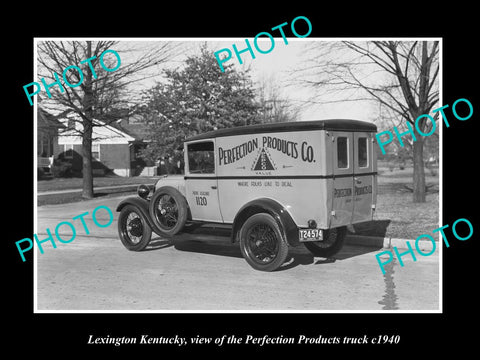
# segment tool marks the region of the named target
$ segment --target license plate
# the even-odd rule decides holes
[[[299,240],[300,242],[313,241],[319,241],[323,240],[323,233],[322,229],[299,229]]]

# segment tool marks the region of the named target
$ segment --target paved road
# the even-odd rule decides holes
[[[44,243],[44,254],[36,253],[37,267],[37,310],[100,310],[104,311],[147,310],[157,311],[170,310],[206,310],[215,311],[244,310],[251,311],[274,310],[354,311],[403,310],[439,310],[439,261],[438,252],[428,257],[419,257],[415,263],[410,257],[404,257],[405,266],[401,267],[397,260],[387,267],[387,273],[383,276],[374,256],[382,249],[347,245],[332,259],[314,257],[302,246],[291,250],[291,260],[279,271],[268,273],[253,270],[241,256],[238,245],[229,243],[227,238],[210,234],[179,236],[172,242],[156,237],[152,239],[151,246],[142,252],[131,252],[125,249],[118,238],[116,224],[118,214],[113,210],[122,198],[98,199],[63,205],[49,205],[38,207],[37,232],[40,240],[46,238],[46,227],[53,232],[58,223],[68,220],[75,225],[77,236],[70,244],[58,243],[55,250],[50,243]],[[114,211],[115,219],[109,227],[101,228],[94,224],[90,213],[99,205],[105,205]],[[107,224],[109,217],[106,211],[98,210],[97,219],[100,224]],[[90,234],[86,234],[80,219],[71,219],[86,211],[90,212],[84,219]],[[70,239],[71,230],[64,224],[59,229],[60,237]]]

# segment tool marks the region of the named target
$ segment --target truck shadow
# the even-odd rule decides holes
[[[235,257],[242,258],[242,255],[238,246],[238,244],[232,244],[230,238],[230,230],[223,228],[205,228],[194,225],[187,228],[187,231],[180,233],[171,238],[162,238],[155,234],[150,243],[144,251],[159,250],[174,246],[178,251],[194,252],[214,255]]]
[[[174,246],[175,249],[181,251],[238,258],[243,258],[238,243],[232,243],[229,232],[223,229],[209,230],[202,229],[187,233],[182,233],[177,235],[172,239],[167,239],[158,237],[153,239],[149,245],[144,251],[155,250],[159,250]],[[324,265],[362,255],[371,252],[377,251],[382,247],[372,247],[352,245],[346,244],[339,253],[329,258],[314,257],[303,245],[290,248],[289,255],[284,265],[276,271],[283,271],[291,269],[301,265]]]
[[[353,233],[357,235],[371,236],[380,237],[385,237],[389,224],[390,226],[391,220],[389,219],[383,219],[381,220],[373,220],[355,224],[353,226]]]
[[[232,244],[228,239],[224,239],[226,240],[220,241],[185,240],[177,241],[176,240],[174,245],[176,250],[190,252],[200,253],[212,255],[224,256],[238,258],[243,258],[238,244]]]
[[[171,239],[163,238],[152,238],[152,239],[148,245],[143,251],[147,251],[158,250],[168,248],[173,246],[174,245],[172,240]]]
[[[299,247],[291,248],[289,256],[284,265],[277,270],[282,271],[287,270],[302,265],[324,265],[334,263],[338,260],[342,261],[354,257],[377,251],[383,247],[373,247],[350,245],[344,245],[342,249],[336,254],[328,258],[316,257],[310,253],[307,249],[300,245]]]

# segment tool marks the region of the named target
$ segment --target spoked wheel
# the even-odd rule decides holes
[[[321,257],[328,257],[332,256],[342,249],[344,241],[346,234],[346,227],[341,227],[329,229],[324,231],[324,241],[305,242],[303,243],[305,246],[313,255]]]
[[[260,213],[252,216],[245,221],[240,231],[240,247],[242,254],[247,262],[255,269],[263,271],[274,271],[284,263],[288,254],[288,246],[284,240],[279,227],[276,221],[271,215],[264,213]]]
[[[165,187],[157,190],[150,201],[149,210],[152,219],[154,223],[164,235],[172,236],[182,230],[187,219],[187,204],[185,199],[182,194],[177,191],[175,188]]]
[[[162,194],[158,200],[158,204],[156,214],[156,219],[159,223],[162,229],[169,230],[175,227],[178,221],[178,207],[174,199],[170,195],[166,194]]]
[[[129,250],[134,251],[141,251],[148,245],[151,239],[152,231],[150,227],[137,208],[131,205],[127,205],[121,210],[118,221],[118,228],[119,236],[123,245]]]

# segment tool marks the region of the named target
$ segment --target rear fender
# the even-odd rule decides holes
[[[291,246],[296,246],[300,245],[298,234],[298,228],[291,216],[285,208],[275,200],[267,198],[262,198],[251,201],[243,206],[236,215],[233,223],[232,234],[232,242],[239,241],[238,237],[239,231],[246,220],[251,216],[258,213],[268,213],[275,219],[281,230],[283,235],[283,239]]]

